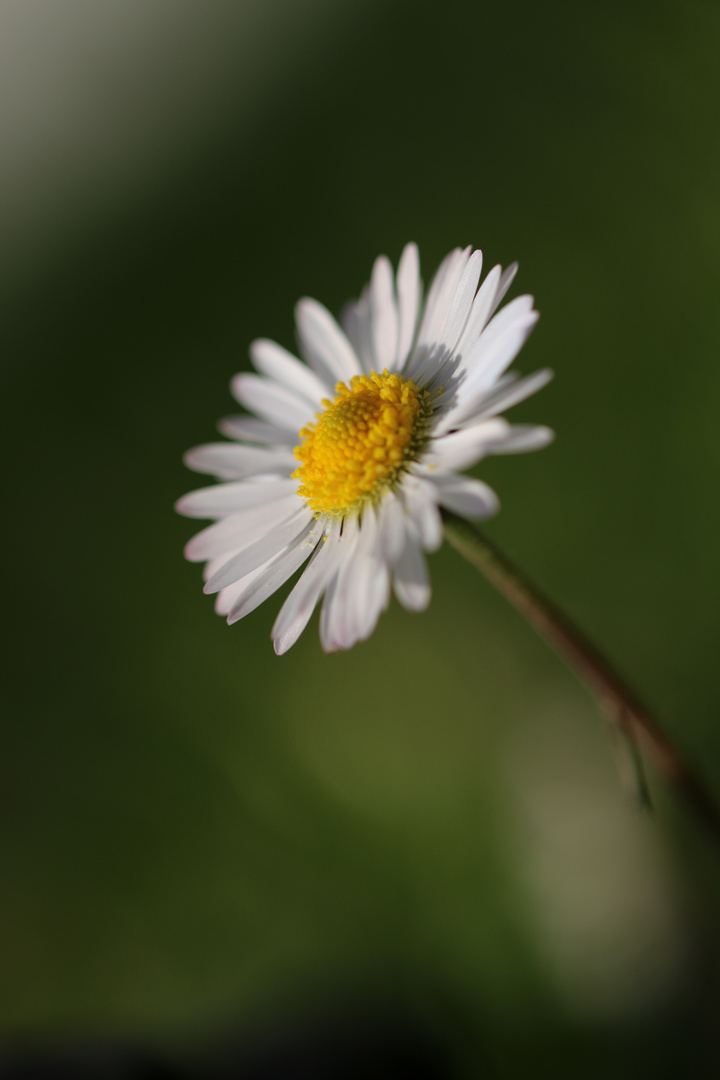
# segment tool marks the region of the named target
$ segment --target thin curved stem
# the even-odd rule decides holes
[[[497,588],[559,654],[594,693],[623,734],[652,761],[656,769],[677,792],[713,841],[720,849],[720,808],[669,738],[608,662],[579,628],[516,567],[476,526],[448,511],[443,511],[446,535],[451,544]]]

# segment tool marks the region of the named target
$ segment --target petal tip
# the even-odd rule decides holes
[[[185,559],[190,562],[198,562],[205,561],[205,556],[201,554],[198,554],[196,542],[197,537],[193,537],[184,547],[183,552]]]

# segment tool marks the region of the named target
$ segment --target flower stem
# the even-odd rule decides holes
[[[644,752],[667,782],[676,791],[720,850],[720,810],[712,797],[665,733],[612,667],[578,627],[519,570],[476,526],[448,511],[442,511],[446,536],[455,549],[487,577],[558,653],[594,693],[631,746]]]

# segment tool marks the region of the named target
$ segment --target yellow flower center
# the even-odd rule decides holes
[[[367,500],[377,501],[395,482],[409,462],[416,458],[426,440],[429,414],[429,393],[418,388],[409,378],[386,372],[379,374],[353,376],[349,387],[341,382],[337,384],[335,401],[323,400],[324,412],[317,414],[317,421],[300,430],[301,442],[293,452],[302,465],[292,474],[303,482],[297,492],[315,512],[337,515],[359,510]]]

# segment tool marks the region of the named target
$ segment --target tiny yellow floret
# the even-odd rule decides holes
[[[417,387],[411,379],[384,370],[383,374],[357,375],[352,378],[349,387],[341,382],[337,384],[335,401],[323,400],[324,412],[317,414],[317,420],[300,431],[301,442],[294,450],[295,457],[302,463],[292,476],[302,481],[298,493],[316,513],[343,515],[360,509],[365,502],[378,500],[395,482],[408,463],[416,458],[426,441],[430,408],[428,392]]]

